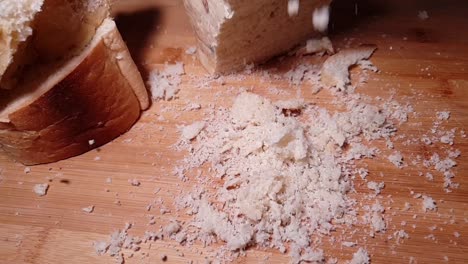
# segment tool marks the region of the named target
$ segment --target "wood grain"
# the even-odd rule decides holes
[[[24,167],[0,153],[0,263],[115,263],[108,256],[97,256],[92,247],[92,241],[106,239],[112,231],[122,228],[126,222],[135,222],[130,233],[141,236],[145,230],[154,230],[174,218],[185,220],[185,216],[174,213],[161,215],[158,208],[147,211],[145,206],[160,198],[169,209],[181,190],[190,190],[192,182],[182,182],[171,174],[174,166],[186,155],[170,147],[179,140],[178,126],[203,118],[204,110],[211,104],[229,106],[241,86],[273,99],[284,97],[269,93],[267,88],[274,86],[295,96],[297,90],[284,81],[262,82],[260,74],[254,73],[241,81],[228,78],[225,84],[212,81],[207,89],[198,87],[206,74],[195,58],[184,53],[185,49],[196,43],[180,2],[161,3],[155,2],[155,9],[122,15],[117,19],[120,30],[144,76],[152,69],[168,61],[184,61],[187,74],[182,84],[179,99],[169,102],[156,102],[130,131],[113,142],[83,155],[53,164],[31,167],[31,173],[24,173]],[[369,81],[357,89],[359,93],[386,98],[393,94],[398,101],[412,104],[419,115],[400,127],[399,134],[414,138],[430,131],[436,111],[447,110],[453,115],[443,128],[468,129],[468,37],[466,33],[468,5],[462,1],[353,1],[337,0],[334,4],[333,26],[330,34],[335,45],[341,48],[366,43],[376,44],[379,49],[371,59],[381,72],[369,75]],[[370,239],[367,227],[357,225],[354,239],[364,241],[374,263],[407,263],[412,256],[419,263],[445,263],[444,256],[452,263],[468,263],[468,141],[457,134],[454,146],[461,151],[454,181],[460,183],[460,187],[449,194],[442,189],[442,176],[434,173],[434,182],[417,175],[420,169],[410,166],[401,170],[394,167],[382,155],[375,160],[365,161],[370,171],[369,180],[386,181],[381,197],[388,210],[389,230]],[[168,254],[168,263],[203,263],[205,252],[217,248],[217,244],[203,249],[201,245],[186,247],[171,241],[158,241],[150,247],[146,245],[125,263],[161,263],[161,254]],[[271,250],[253,248],[243,257],[237,259],[235,263],[286,263],[288,257]],[[434,152],[442,152],[448,146],[416,144],[404,146],[402,140],[395,143],[405,156],[421,155],[427,159]],[[345,261],[350,259],[356,248],[347,248],[324,238],[322,247],[326,254]],[[309,85],[300,89],[305,100],[330,109],[334,107],[329,93],[311,94]],[[438,212],[423,212],[419,200],[412,198],[410,191],[430,195],[438,202]],[[267,64],[266,69],[276,67],[284,73],[297,59],[285,59]],[[364,203],[370,202],[364,199],[370,192],[362,182],[356,180],[356,193],[352,195]],[[400,229],[406,230],[410,237],[399,245],[387,237]],[[51,185],[46,196],[38,197],[32,191],[34,184],[47,182]],[[201,111],[183,112],[183,108],[190,102],[201,103]],[[430,19],[422,21],[417,18],[418,10],[427,10]],[[80,211],[84,206],[95,205],[95,211],[90,214]],[[157,217],[156,226],[147,226],[149,214]],[[140,187],[130,186],[128,179],[138,179],[141,183]],[[414,205],[409,211],[402,211],[405,201]],[[300,60],[313,62],[322,60],[311,56]],[[353,79],[357,79],[360,72],[353,68]],[[142,258],[140,252],[148,252],[150,256]],[[433,233],[435,240],[424,238]],[[112,183],[106,183],[106,178],[112,178]],[[454,232],[459,232],[460,237],[455,237]],[[355,15],[355,3],[359,11]],[[375,142],[382,147],[384,142]]]

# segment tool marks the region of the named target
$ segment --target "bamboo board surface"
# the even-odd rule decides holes
[[[147,228],[148,214],[157,216],[157,226],[167,223],[178,214],[160,214],[159,210],[146,211],[146,205],[160,197],[169,208],[180,190],[190,190],[191,182],[184,183],[172,175],[173,166],[184,157],[185,153],[176,151],[171,147],[179,138],[178,127],[203,118],[202,112],[211,104],[229,106],[240,86],[273,99],[286,99],[268,92],[271,83],[261,81],[260,75],[253,74],[242,80],[229,79],[225,85],[212,81],[208,90],[197,87],[201,81],[193,76],[205,77],[205,73],[194,56],[184,53],[188,47],[196,44],[180,1],[155,2],[155,9],[117,17],[118,26],[145,78],[150,70],[167,62],[184,61],[187,74],[183,80],[178,99],[170,102],[156,102],[129,132],[110,143],[80,156],[52,164],[30,167],[30,173],[24,173],[25,167],[0,154],[0,263],[115,263],[108,256],[97,256],[92,247],[92,241],[105,240],[112,231],[122,228],[126,222],[136,222],[130,233],[141,236]],[[356,46],[362,43],[378,45],[378,50],[370,60],[380,69],[380,73],[370,73],[368,82],[357,89],[359,93],[386,98],[392,95],[401,102],[409,102],[419,115],[400,127],[398,134],[418,137],[430,130],[437,111],[451,111],[451,118],[443,128],[458,128],[454,146],[463,153],[457,161],[455,182],[461,187],[448,194],[442,189],[442,175],[436,174],[433,182],[418,175],[419,170],[409,167],[401,171],[383,158],[365,161],[370,169],[369,180],[386,181],[382,197],[393,202],[387,216],[390,221],[388,232],[368,239],[365,246],[371,255],[372,263],[407,263],[412,256],[419,263],[446,263],[445,256],[449,263],[468,263],[468,140],[460,136],[459,131],[468,129],[468,4],[461,1],[410,1],[351,1],[335,1],[331,38],[337,47]],[[143,258],[139,252],[125,263],[161,263],[161,254],[168,254],[167,263],[204,263],[203,246],[184,247],[173,241],[156,241],[149,250],[144,244],[142,251],[150,254]],[[235,263],[285,263],[290,258],[273,250],[252,248],[245,257],[238,258]],[[404,156],[419,155],[428,158],[434,152],[443,151],[447,146],[439,145],[429,147],[421,143],[404,147],[403,140],[395,143]],[[349,260],[356,249],[327,242],[322,247],[327,255],[335,256],[341,261]],[[305,100],[333,110],[330,94],[323,92],[313,95],[307,85],[300,89]],[[420,208],[420,200],[412,198],[410,191],[430,195],[438,203],[438,211],[425,213]],[[37,197],[32,190],[34,184],[47,182],[51,185],[46,196]],[[403,228],[411,237],[397,245],[388,236]],[[295,62],[293,58],[266,65],[286,72]],[[287,81],[274,81],[275,88],[290,92],[292,99],[297,94]],[[183,112],[183,108],[190,102],[201,103],[201,111]],[[371,191],[356,180],[357,199]],[[427,10],[430,19],[420,20],[417,13],[421,10]],[[415,205],[408,211],[397,210],[407,201]],[[88,215],[80,209],[91,205],[95,206],[95,211]],[[356,239],[369,236],[357,226]],[[138,179],[142,184],[137,187],[130,185],[128,179]],[[352,72],[355,78],[361,73],[354,68]],[[319,58],[311,57],[303,60],[319,61]],[[383,172],[385,177],[380,179],[379,172]],[[112,183],[107,183],[106,178],[112,178]],[[160,192],[155,195],[154,190],[159,188]],[[428,238],[432,233],[436,240]],[[406,226],[399,225],[406,220]],[[165,120],[158,119],[161,114]]]

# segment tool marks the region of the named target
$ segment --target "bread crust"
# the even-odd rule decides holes
[[[12,157],[23,164],[30,165],[53,162],[81,154],[110,141],[128,130],[140,116],[141,109],[148,107],[148,99],[143,82],[113,21],[114,28],[108,32],[92,47],[88,54],[72,71],[62,78],[37,99],[9,114],[9,122],[0,122],[0,146]]]

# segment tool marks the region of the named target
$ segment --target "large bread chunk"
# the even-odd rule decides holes
[[[105,19],[97,29],[90,42],[78,55],[64,62],[48,67],[36,76],[29,75],[21,85],[13,90],[2,90],[0,97],[0,146],[18,161],[28,165],[52,162],[80,154],[108,142],[128,130],[140,116],[141,110],[147,108],[149,103],[146,90],[140,75],[112,19]]]
[[[0,88],[11,89],[20,86],[24,75],[31,71],[37,72],[39,68],[49,67],[48,64],[60,61],[65,61],[79,53],[86,47],[103,21],[109,14],[109,6],[107,0],[1,0],[0,5]]]
[[[299,11],[295,16],[288,15],[288,1],[284,0],[183,0],[198,39],[198,54],[201,62],[210,73],[229,73],[244,68],[246,64],[263,62],[274,56],[285,52],[314,35],[314,28],[312,24],[312,15],[316,9],[329,4],[331,0],[315,0],[301,1]]]

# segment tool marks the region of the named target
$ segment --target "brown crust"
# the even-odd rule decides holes
[[[0,123],[0,146],[16,160],[28,165],[52,162],[78,155],[110,141],[128,130],[139,117],[141,108],[140,103],[134,91],[144,89],[144,87],[133,88],[132,84],[140,85],[139,82],[129,81],[123,73],[117,55],[106,44],[112,35],[118,34],[117,29],[103,37],[86,58],[69,74],[36,100],[9,115],[10,123]],[[114,45],[125,47],[119,36],[113,41]],[[132,62],[127,62],[128,67],[134,66]],[[91,146],[89,140],[95,141]]]
[[[124,42],[118,30],[115,30],[110,32],[103,37],[104,42],[108,49],[112,51],[115,55],[120,70],[122,75],[124,75],[134,92],[139,101],[142,110],[146,110],[150,106],[150,102],[147,89],[146,88],[143,80],[131,56],[129,51]]]

